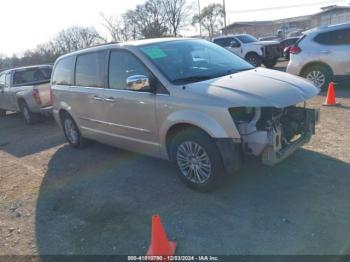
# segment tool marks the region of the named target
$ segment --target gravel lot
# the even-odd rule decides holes
[[[282,163],[274,167],[262,166],[256,159],[247,159],[244,169],[235,177],[229,180],[221,190],[208,194],[194,192],[185,187],[178,178],[174,167],[170,163],[95,143],[82,150],[71,149],[66,143],[61,131],[52,120],[33,126],[25,126],[19,114],[12,114],[0,120],[0,255],[9,254],[145,254],[150,240],[150,226],[152,214],[160,214],[169,237],[176,240],[178,244],[177,254],[350,254],[350,120],[350,89],[343,88],[337,91],[340,107],[321,107],[321,122],[311,142]],[[324,94],[312,99],[312,106],[319,107],[325,99]]]

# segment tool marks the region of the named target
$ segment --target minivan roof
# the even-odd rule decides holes
[[[81,54],[87,52],[91,52],[103,50],[115,47],[132,46],[138,46],[156,43],[159,43],[172,41],[176,41],[188,39],[195,39],[199,40],[196,38],[181,38],[170,37],[166,38],[156,38],[139,40],[135,40],[126,42],[114,43],[105,44],[87,48],[76,51],[63,55],[57,59],[57,61],[61,59],[62,58],[67,57],[73,55]]]

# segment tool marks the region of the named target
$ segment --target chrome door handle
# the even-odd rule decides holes
[[[320,53],[327,54],[331,52],[328,50],[321,50]]]
[[[93,99],[97,101],[103,101],[103,98],[97,96],[93,96]]]
[[[112,97],[104,99],[105,101],[110,103],[114,103],[117,101],[113,98]]]

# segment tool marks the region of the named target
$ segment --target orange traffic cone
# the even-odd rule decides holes
[[[148,256],[171,256],[175,254],[176,244],[176,242],[169,241],[162,225],[160,219],[159,215],[153,215],[152,218],[152,230],[151,243],[148,250],[147,255]],[[166,259],[163,261],[167,261]]]
[[[327,106],[334,106],[339,104],[337,103],[336,102],[336,97],[334,87],[334,82],[330,82],[329,84],[326,100],[324,104],[322,105]]]

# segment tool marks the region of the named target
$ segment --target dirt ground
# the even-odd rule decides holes
[[[311,142],[282,163],[274,167],[262,166],[258,160],[248,159],[243,169],[236,177],[232,178],[218,191],[208,194],[193,192],[182,184],[173,166],[169,162],[151,158],[95,143],[82,150],[71,149],[66,143],[61,131],[52,120],[32,126],[25,126],[19,114],[12,114],[0,119],[0,255],[25,254],[145,254],[150,240],[151,214],[160,214],[169,237],[176,240],[178,244],[177,254],[350,254],[350,97],[350,89],[343,88],[336,93],[341,106],[335,107],[321,107],[321,121]],[[325,98],[323,94],[312,100],[311,105],[319,108]]]

